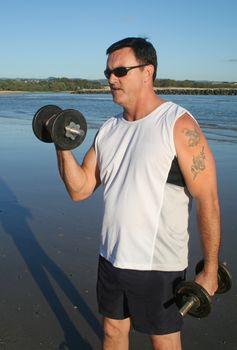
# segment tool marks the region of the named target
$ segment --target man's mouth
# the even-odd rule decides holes
[[[120,91],[122,90],[118,87],[116,87],[110,86],[111,91],[114,92]]]

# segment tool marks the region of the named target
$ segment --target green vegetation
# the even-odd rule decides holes
[[[92,80],[80,79],[58,78],[52,78],[54,77],[46,79],[0,79],[0,91],[17,91],[40,92],[69,92],[82,93],[89,90],[98,90],[94,92],[108,92],[108,89],[105,88],[108,87],[107,80]],[[166,89],[170,88],[199,89],[237,89],[237,83],[223,82],[197,81],[193,81],[189,80],[179,81],[168,79],[160,79],[155,81],[154,86],[157,88],[161,88]]]
[[[157,87],[167,88],[170,87],[197,88],[237,88],[237,83],[233,82],[222,82],[202,81],[198,81],[186,80],[180,81],[168,79],[161,79],[155,81],[154,86]]]
[[[53,92],[72,91],[76,91],[82,89],[100,89],[102,85],[99,81],[93,81],[82,79],[55,78],[50,78],[46,79],[4,79],[0,80],[0,91],[18,91],[41,92],[49,92],[47,91]]]

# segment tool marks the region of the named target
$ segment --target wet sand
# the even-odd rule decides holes
[[[97,311],[96,296],[95,292],[98,254],[99,235],[102,213],[102,198],[100,189],[86,202],[73,203],[69,198],[58,175],[53,145],[44,144],[35,139],[31,131],[31,125],[26,121],[14,125],[1,120],[0,156],[1,162],[0,185],[0,273],[2,277],[0,305],[0,350],[79,350],[100,349],[102,332],[101,325],[101,318]],[[183,350],[213,349],[218,350],[226,349],[231,350],[237,349],[237,335],[236,331],[237,317],[237,291],[236,287],[237,271],[236,249],[237,245],[236,225],[237,171],[237,149],[236,144],[221,142],[212,142],[211,146],[216,157],[220,189],[223,234],[221,253],[221,260],[227,261],[233,277],[233,289],[225,295],[213,297],[213,311],[207,319],[198,320],[186,315],[183,336]],[[195,221],[192,217],[192,230],[190,240],[190,263],[189,274],[191,279],[195,264],[201,257]],[[131,331],[131,350],[140,350],[151,349],[148,336]],[[77,158],[81,159],[93,138],[90,130],[87,139],[81,147],[74,152]]]

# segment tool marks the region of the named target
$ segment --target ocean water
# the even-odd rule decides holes
[[[84,115],[87,120],[89,129],[97,130],[101,126],[103,122],[111,116],[121,111],[121,107],[113,103],[111,95],[107,94],[85,94],[45,93],[36,93],[30,94],[18,94],[0,95],[0,123],[26,124],[29,125],[36,111],[41,107],[48,104],[54,104],[63,109],[70,108],[78,109]],[[170,100],[186,108],[195,116],[203,130],[209,140],[237,143],[237,96],[221,96],[171,95],[161,95],[166,100]]]
[[[90,198],[83,202],[77,203],[71,201],[58,174],[54,146],[39,142],[33,134],[31,126],[34,114],[42,105],[55,104],[62,108],[74,108],[80,110],[87,120],[89,128],[86,140],[74,152],[77,159],[81,159],[90,145],[95,132],[107,118],[121,111],[120,107],[114,104],[110,95],[40,94],[18,94],[0,95],[0,157],[1,161],[0,188],[1,193],[0,200],[0,272],[5,278],[1,288],[1,308],[2,344],[8,349],[18,349],[31,350],[36,344],[45,349],[61,349],[64,343],[69,342],[68,349],[84,349],[83,339],[87,339],[91,345],[90,349],[97,349],[101,346],[98,337],[98,316],[95,292],[99,236],[103,213],[102,190],[98,189]],[[187,316],[183,339],[184,349],[193,349],[237,350],[235,329],[236,319],[236,293],[237,269],[236,254],[237,238],[236,231],[237,161],[237,96],[163,96],[162,98],[176,102],[186,108],[195,116],[213,147],[217,161],[220,199],[222,211],[222,237],[221,260],[226,261],[232,275],[233,287],[226,297],[219,296],[213,299],[213,311],[207,319],[201,321]],[[193,268],[201,256],[199,235],[197,233],[195,215],[193,215],[190,236],[190,275],[193,275]],[[131,349],[151,349],[150,340],[143,335],[131,332]]]

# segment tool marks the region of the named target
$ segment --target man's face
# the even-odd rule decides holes
[[[136,99],[138,99],[142,88],[143,88],[144,74],[146,66],[141,68],[136,68],[128,71],[126,75],[122,77],[117,77],[112,73],[108,79],[110,87],[114,102],[120,105],[125,108],[130,106],[132,104],[136,103]],[[138,62],[131,48],[122,48],[110,54],[107,61],[107,68],[112,70],[118,67],[127,67],[136,66],[142,63]]]

